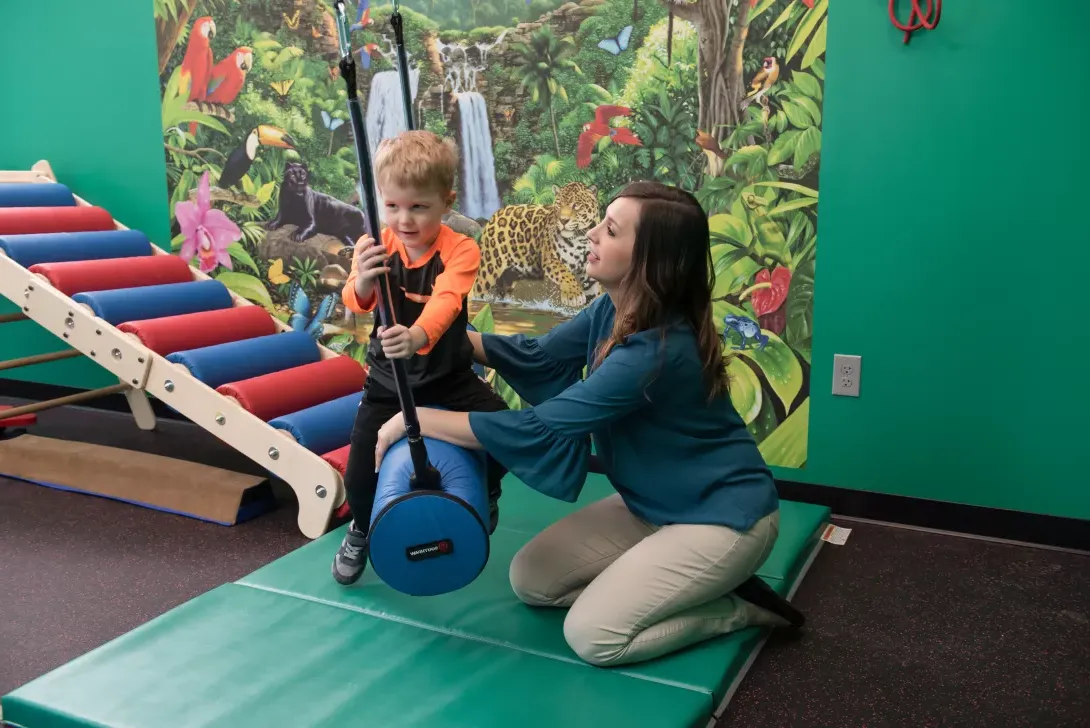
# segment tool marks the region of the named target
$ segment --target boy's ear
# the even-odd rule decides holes
[[[452,190],[448,194],[445,201],[446,203],[446,211],[450,212],[456,200],[456,192]]]

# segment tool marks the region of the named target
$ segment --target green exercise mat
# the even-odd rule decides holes
[[[695,725],[707,707],[699,694],[650,683],[634,689],[629,678],[413,627],[229,583],[201,596],[29,684],[3,699],[3,719],[21,728],[72,728],[79,726],[130,728],[268,728],[279,725],[312,728],[535,728],[547,726],[653,728]]]
[[[359,583],[346,589],[329,576],[329,567],[346,527],[340,528],[240,580],[240,584],[354,610],[376,617],[394,620],[443,633],[508,646],[553,659],[580,662],[563,638],[564,610],[528,607],[516,599],[509,586],[508,567],[513,556],[535,534],[498,528],[492,538],[490,561],[476,581],[457,592],[426,598],[404,595],[389,588],[369,569]],[[612,668],[634,677],[696,690],[718,702],[733,678],[733,669],[745,660],[739,660],[763,634],[761,630],[751,629],[640,665]],[[826,512],[823,508],[788,502],[781,505],[780,535],[773,553],[758,573],[780,594],[787,594],[789,576],[796,572],[822,528]]]
[[[766,636],[762,630],[748,629],[648,663],[605,669],[585,665],[567,646],[562,633],[564,610],[532,608],[517,601],[509,586],[507,569],[514,552],[548,524],[612,491],[605,479],[593,475],[576,505],[545,498],[509,476],[501,503],[501,526],[493,537],[490,562],[477,581],[460,591],[436,597],[410,597],[389,589],[369,571],[357,585],[346,588],[334,583],[328,569],[343,527],[231,584],[220,587],[26,685],[3,699],[3,719],[21,728],[68,728],[76,726],[242,728],[288,722],[293,725],[371,728],[483,728],[514,725],[642,728],[703,728],[721,709]],[[823,507],[782,501],[779,539],[759,575],[782,595],[790,593],[816,549],[830,511]]]

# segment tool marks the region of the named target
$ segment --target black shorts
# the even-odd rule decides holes
[[[346,498],[359,528],[366,530],[370,520],[377,484],[374,462],[378,430],[392,417],[401,411],[397,394],[377,387],[368,386],[356,416],[351,438],[351,448],[345,475]],[[504,400],[471,370],[461,373],[412,392],[417,407],[438,407],[461,412],[480,411],[489,412],[509,409]],[[490,501],[497,501],[501,493],[501,481],[508,471],[489,455],[488,460],[488,484]]]

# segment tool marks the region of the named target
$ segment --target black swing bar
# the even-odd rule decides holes
[[[356,68],[350,40],[348,19],[344,0],[336,0],[334,6],[336,11],[339,48],[341,56],[339,67],[347,88],[347,99],[367,220],[371,237],[377,242],[381,241],[378,223],[378,209],[371,160],[362,107],[358,94]],[[391,362],[400,405],[404,419],[413,468],[411,483],[412,489],[439,489],[439,475],[429,461],[425,443],[422,438],[414,401],[403,360],[394,358]],[[388,274],[383,273],[381,290],[377,291],[378,311],[382,325],[388,327],[397,324],[391,304],[392,293]],[[406,103],[406,113],[411,112],[411,102]],[[411,113],[407,120],[411,129]]]
[[[412,97],[409,70],[403,32],[403,18],[400,12],[400,2],[394,0],[393,7],[393,12],[390,19],[391,25],[394,31],[397,56],[399,77],[401,85],[406,127],[409,131],[415,129],[412,105]]]

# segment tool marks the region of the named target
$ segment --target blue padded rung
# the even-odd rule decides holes
[[[122,258],[152,255],[152,245],[144,233],[137,230],[111,230],[107,231],[90,231],[70,233],[42,233],[0,236],[0,248],[6,255],[25,268],[41,263],[48,263]]]
[[[233,303],[230,293],[222,283],[211,279],[207,280],[80,293],[72,297],[74,301],[89,305],[97,316],[115,326],[130,321],[168,317],[212,310],[231,308]]]
[[[320,353],[316,340],[304,332],[292,331],[247,339],[173,353],[166,357],[168,361],[182,364],[199,380],[213,388],[229,383],[288,369],[319,361]]]
[[[287,431],[301,444],[310,451],[320,454],[328,453],[349,444],[351,434],[356,414],[363,396],[362,391],[331,400],[272,420],[267,423],[275,428]]]
[[[0,184],[0,207],[71,207],[77,204],[74,195],[68,187],[59,183],[12,183],[8,184]]]

